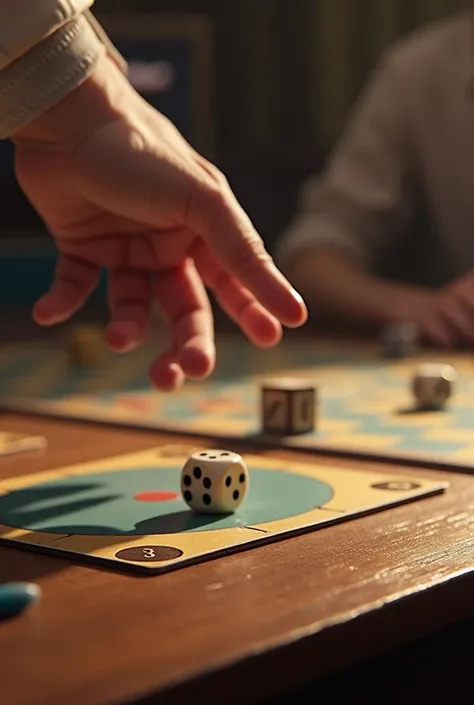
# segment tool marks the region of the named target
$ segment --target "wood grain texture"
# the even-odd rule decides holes
[[[9,548],[0,548],[0,580],[35,580],[43,587],[44,601],[18,619],[0,624],[0,677],[2,684],[2,705],[108,705],[133,702],[189,702],[189,697],[221,696],[226,703],[254,703],[374,655],[474,614],[474,483],[471,477],[417,469],[415,473],[450,480],[452,488],[446,494],[158,577],[127,575]],[[48,450],[0,459],[0,476],[6,477],[146,448],[176,437],[5,415],[1,416],[1,428],[46,434],[49,441]],[[394,466],[358,464],[391,474]],[[396,468],[397,475],[410,472],[408,468]]]

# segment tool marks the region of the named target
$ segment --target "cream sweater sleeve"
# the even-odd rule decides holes
[[[303,257],[309,252],[320,248],[341,251],[365,267],[373,269],[393,256],[411,223],[416,209],[414,200],[417,190],[414,186],[410,103],[413,68],[401,43],[388,50],[378,63],[354,107],[343,134],[332,154],[323,173],[312,178],[303,186],[297,212],[278,243],[276,257],[283,265],[295,257]]]
[[[99,58],[108,51],[124,69],[124,62],[90,12],[93,0],[15,0],[0,0],[0,139],[11,137],[20,129],[62,100],[91,74]]]

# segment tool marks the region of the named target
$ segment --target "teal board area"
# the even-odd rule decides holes
[[[191,512],[180,495],[179,468],[171,466],[167,468],[144,467],[73,477],[67,477],[17,490],[0,496],[0,523],[11,527],[56,534],[95,535],[121,535],[172,534],[182,532],[203,531],[243,527],[280,520],[308,512],[329,502],[334,494],[332,488],[324,482],[310,476],[290,474],[282,470],[260,471],[258,467],[252,467],[252,481],[246,501],[235,514],[216,516],[197,515]]]
[[[242,452],[242,459],[248,471],[246,482],[247,492],[244,501],[233,514],[204,516],[194,512],[181,498],[180,480],[183,467],[196,446],[180,436],[180,442],[27,475],[15,476],[0,481],[0,543],[101,563],[121,570],[160,573],[331,525],[402,504],[428,498],[448,490],[448,483],[405,473],[394,477],[393,470],[387,473],[317,462],[316,458],[287,459],[256,451]],[[205,480],[207,469],[203,466],[203,475],[192,488],[197,494],[200,487],[212,492]],[[217,471],[226,473],[229,466],[221,459]],[[218,439],[211,439],[212,447],[218,449]],[[237,477],[235,488],[242,481]]]
[[[158,350],[150,344],[133,354],[124,356],[109,356],[98,366],[82,372],[70,368],[65,351],[45,345],[0,350],[0,392],[2,404],[7,408],[95,422],[251,441],[256,444],[289,446],[307,450],[326,450],[337,453],[426,463],[474,473],[474,364],[468,355],[425,352],[415,358],[393,362],[379,358],[374,348],[334,342],[288,342],[273,351],[257,351],[243,340],[224,339],[218,345],[218,368],[207,383],[189,383],[180,391],[170,395],[151,390],[147,379],[148,369]],[[274,374],[295,376],[313,381],[318,386],[319,402],[316,431],[298,437],[268,438],[260,434],[260,384],[263,378]],[[416,364],[427,361],[439,361],[453,365],[459,373],[454,395],[443,411],[415,413],[411,396],[411,380]]]

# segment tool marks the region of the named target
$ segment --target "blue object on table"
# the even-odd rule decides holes
[[[37,585],[33,583],[19,582],[13,582],[11,583],[0,584],[0,619],[10,618],[18,615],[24,611],[27,607],[40,599],[41,595],[41,588]]]

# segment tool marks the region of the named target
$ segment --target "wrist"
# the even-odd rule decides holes
[[[119,101],[117,101],[117,83],[127,81],[110,56],[104,55],[98,61],[94,70],[88,78],[70,93],[54,106],[13,135],[12,140],[17,146],[34,143],[42,143],[73,147],[81,143],[88,135],[115,120],[119,117]]]
[[[105,52],[105,47],[85,16],[80,15],[63,25],[32,47],[16,60],[11,62],[0,71],[0,139],[11,138],[58,103],[91,75],[99,59]]]

